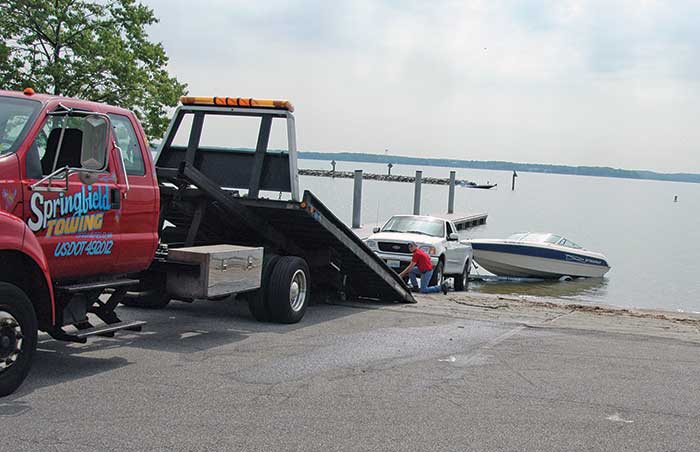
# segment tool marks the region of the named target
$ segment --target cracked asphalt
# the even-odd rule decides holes
[[[161,312],[119,308],[122,318],[148,320],[142,333],[123,332],[114,338],[96,338],[84,345],[56,342],[42,335],[33,371],[17,393],[0,400],[0,432],[5,439],[2,451],[356,451],[695,451],[700,449],[700,330],[677,331],[683,325],[641,324],[635,319],[594,317],[590,314],[527,309],[498,314],[492,309],[460,305],[440,296],[420,297],[417,306],[349,303],[312,305],[302,322],[293,326],[254,322],[243,304],[233,301],[174,303]]]

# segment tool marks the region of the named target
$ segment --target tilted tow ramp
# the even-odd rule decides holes
[[[364,298],[411,303],[415,301],[403,280],[379,258],[311,192],[306,191],[300,197],[298,186],[296,143],[293,109],[288,103],[259,101],[251,99],[221,98],[183,98],[183,106],[179,107],[158,152],[156,164],[161,194],[161,223],[166,226],[163,236],[170,247],[216,244],[223,243],[250,246],[264,246],[266,255],[292,255],[302,257],[309,265],[314,293],[341,293],[350,298]],[[206,118],[212,117],[260,117],[256,150],[214,148],[200,145]],[[286,122],[288,152],[272,152],[267,149],[273,119],[281,119]],[[283,192],[291,193],[291,200],[273,200],[259,197],[261,191],[277,194]],[[188,143],[180,146],[173,144],[174,137],[184,135]],[[239,188],[248,191],[239,196]]]

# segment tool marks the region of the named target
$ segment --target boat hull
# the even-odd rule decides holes
[[[493,274],[500,276],[526,277],[537,278],[559,278],[563,276],[580,277],[603,277],[610,268],[605,260],[576,253],[542,248],[534,246],[483,244],[472,243],[474,260],[482,267]]]

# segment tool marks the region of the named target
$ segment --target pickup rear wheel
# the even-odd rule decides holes
[[[171,298],[166,289],[166,273],[161,273],[152,272],[145,275],[141,278],[140,282],[135,291],[131,291],[127,292],[120,303],[129,307],[133,307],[151,309],[160,309],[166,307],[169,303]]]
[[[37,322],[35,312],[30,300],[22,290],[10,283],[0,283],[0,397],[13,393],[21,384],[29,372],[37,343]]]
[[[468,287],[468,283],[471,266],[471,263],[468,259],[464,268],[462,274],[454,276],[454,285],[455,291],[464,291]]]
[[[301,320],[310,301],[310,274],[308,266],[302,258],[291,256],[282,256],[278,260],[271,273],[269,282],[267,302],[272,320],[281,323],[295,323]]]

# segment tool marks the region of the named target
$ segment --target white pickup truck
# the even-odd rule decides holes
[[[460,241],[455,226],[451,221],[431,216],[403,215],[395,215],[386,222],[383,227],[374,229],[373,234],[365,239],[365,243],[381,258],[391,267],[399,273],[411,262],[412,256],[408,248],[408,243],[413,242],[430,256],[434,271],[430,285],[441,284],[445,278],[453,277],[455,290],[461,291],[466,289],[472,261],[472,248],[469,243]]]

